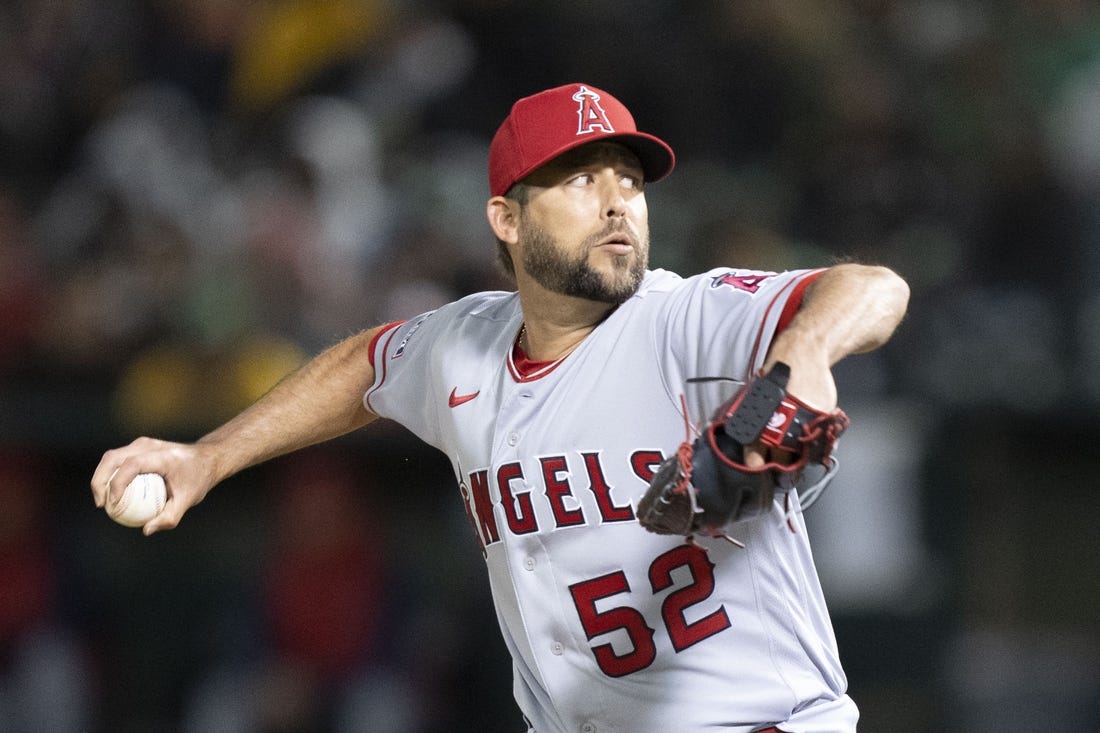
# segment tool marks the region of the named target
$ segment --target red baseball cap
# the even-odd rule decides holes
[[[628,147],[639,158],[647,182],[659,180],[671,172],[676,161],[671,147],[655,136],[637,131],[633,116],[621,102],[608,93],[586,84],[574,83],[547,90],[518,100],[496,133],[491,143],[489,155],[489,178],[491,195],[503,195],[513,185],[547,162],[576,147],[596,140],[611,139]]]

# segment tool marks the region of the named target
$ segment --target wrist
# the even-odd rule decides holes
[[[233,475],[247,466],[247,464],[237,465],[235,460],[229,451],[229,444],[222,441],[213,433],[202,438],[192,446],[196,465],[201,466],[203,471],[206,475],[208,485],[214,486]]]

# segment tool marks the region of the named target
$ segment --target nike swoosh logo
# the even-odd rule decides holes
[[[472,400],[480,394],[480,390],[469,394],[459,395],[455,387],[451,392],[448,399],[448,405],[452,408],[456,407]]]

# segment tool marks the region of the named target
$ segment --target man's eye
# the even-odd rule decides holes
[[[640,178],[632,175],[625,175],[620,178],[623,186],[623,187],[632,190],[636,190],[641,188],[642,182]]]
[[[593,179],[591,174],[585,173],[576,176],[569,180],[570,185],[579,186],[585,186],[592,182]]]

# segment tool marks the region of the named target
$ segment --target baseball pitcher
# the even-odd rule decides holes
[[[539,733],[700,731],[817,733],[855,731],[858,713],[846,683],[802,516],[803,503],[831,477],[837,465],[837,440],[849,423],[839,405],[831,369],[839,359],[883,345],[905,314],[909,289],[897,275],[882,267],[852,264],[780,273],[727,266],[687,277],[648,268],[649,232],[645,187],[671,173],[675,157],[666,142],[638,130],[627,108],[604,90],[578,82],[517,100],[490,144],[487,216],[503,267],[515,278],[516,292],[475,293],[436,310],[365,331],[325,351],[242,414],[192,445],[143,438],[105,454],[91,481],[97,505],[109,505],[138,473],[160,473],[170,493],[164,509],[143,528],[147,534],[172,527],[221,480],[260,461],[348,432],[380,417],[395,420],[449,457],[474,540],[484,555],[499,625],[514,664],[514,696],[529,730]]]

